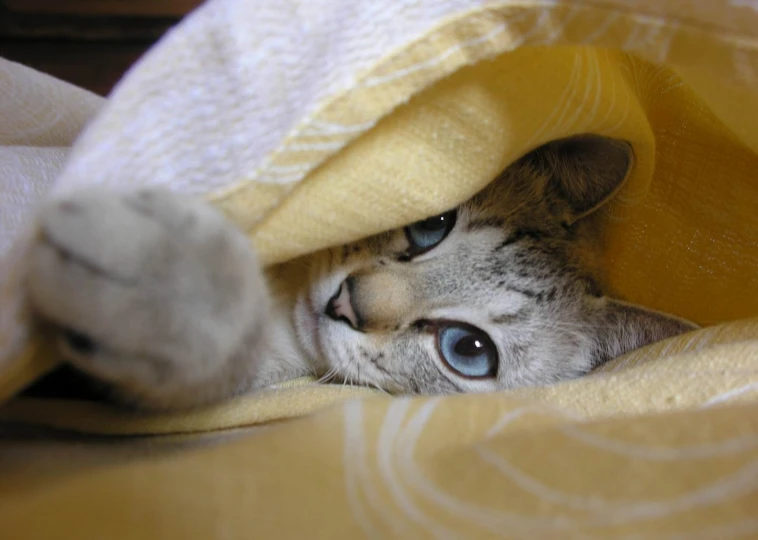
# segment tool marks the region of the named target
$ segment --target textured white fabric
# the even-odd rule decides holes
[[[87,122],[97,113],[105,99],[84,90],[16,63],[0,58],[0,259],[5,255],[39,199],[48,192],[63,166],[70,147]]]
[[[89,120],[96,114],[104,102],[103,98],[92,93],[19,64],[0,58],[0,145],[51,146],[70,146]]]
[[[63,166],[69,149],[57,147],[0,147],[0,258],[6,254],[16,236],[29,218],[35,205],[50,189]]]
[[[281,183],[297,182],[308,170],[266,169],[265,158],[328,97],[353,88],[357,76],[391,52],[422,35],[451,15],[489,2],[465,0],[440,0],[421,2],[417,0],[290,0],[285,3],[257,0],[213,0],[200,7],[160,42],[119,86],[105,110],[80,141],[59,186],[63,188],[91,181],[109,184],[157,184],[200,195],[245,180]],[[318,133],[334,129],[363,131],[367,126],[314,125],[310,127]],[[99,171],[96,178],[91,175],[94,166]]]

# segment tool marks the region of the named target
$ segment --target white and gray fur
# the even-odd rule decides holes
[[[62,352],[77,369],[108,385],[114,397],[143,408],[168,409],[198,406],[306,374],[377,387],[393,393],[427,394],[489,391],[552,383],[586,374],[595,367],[630,350],[695,328],[688,322],[603,296],[602,274],[597,267],[600,235],[584,217],[614,194],[625,179],[633,158],[629,144],[588,134],[556,141],[537,149],[513,164],[479,194],[457,208],[454,227],[438,245],[423,253],[412,253],[406,229],[394,230],[315,255],[301,263],[306,279],[261,270],[247,238],[206,203],[153,189],[119,190],[88,188],[53,199],[39,211],[39,236],[28,262],[28,293],[36,311],[60,330]],[[465,377],[440,357],[439,328],[460,323],[485,333],[498,357],[493,372],[481,377]]]

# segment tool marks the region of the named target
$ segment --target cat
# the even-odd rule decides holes
[[[376,387],[394,394],[439,394],[493,391],[553,383],[581,376],[603,363],[636,348],[696,328],[693,323],[605,296],[599,260],[601,236],[589,216],[618,191],[633,163],[633,150],[626,142],[595,135],[580,135],[550,142],[520,158],[473,198],[448,212],[347,245],[328,249],[289,267],[303,269],[301,281],[282,270],[262,270],[248,239],[209,204],[160,189],[83,188],[51,199],[38,212],[38,234],[28,260],[27,292],[34,310],[58,328],[62,353],[75,368],[108,385],[113,398],[140,408],[162,410],[200,406],[304,375]]]

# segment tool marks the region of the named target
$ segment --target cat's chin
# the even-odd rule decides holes
[[[312,298],[318,294],[318,288],[309,293],[305,292],[297,297],[293,311],[293,323],[295,336],[299,347],[305,354],[314,374],[318,377],[329,376],[329,382],[345,382],[352,385],[358,385],[383,389],[390,392],[394,390],[400,392],[404,390],[372,365],[356,366],[341,353],[341,347],[334,348],[335,343],[345,344],[343,340],[351,341],[343,332],[356,334],[343,323],[331,321],[323,310],[318,310]],[[335,332],[341,337],[335,339]],[[344,330],[339,329],[344,326]]]
[[[295,334],[298,344],[313,365],[316,365],[323,362],[323,350],[318,330],[319,326],[319,314],[314,307],[307,293],[305,292],[297,297],[293,312],[293,323]]]
[[[347,275],[347,270],[338,268],[335,272],[331,264],[331,256],[316,256],[311,260],[306,284],[297,295],[292,312],[292,320],[295,336],[299,346],[317,372],[328,367],[327,357],[328,345],[323,341],[328,333],[326,329],[333,321],[327,316],[326,309],[329,300]]]

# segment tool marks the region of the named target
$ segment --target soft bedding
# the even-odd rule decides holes
[[[106,101],[12,63],[0,63],[0,144],[0,392],[2,425],[77,433],[66,450],[15,436],[5,436],[0,461],[0,524],[9,538],[124,538],[295,537],[732,538],[758,535],[758,180],[758,4],[745,0],[465,1],[455,0],[383,2],[210,0],[174,29],[131,71]],[[467,199],[521,154],[551,139],[588,132],[626,139],[634,146],[635,166],[625,187],[603,211],[610,282],[614,295],[696,321],[704,329],[635,351],[574,382],[498,394],[424,398],[392,398],[366,389],[323,385],[305,380],[184,414],[140,415],[81,400],[16,397],[23,387],[55,367],[57,360],[41,324],[28,313],[22,292],[24,246],[34,203],[51,190],[65,190],[88,183],[162,186],[208,198],[246,231],[269,266],[438,213]],[[132,452],[117,452],[148,436],[153,443]],[[235,429],[266,426],[229,442]]]

